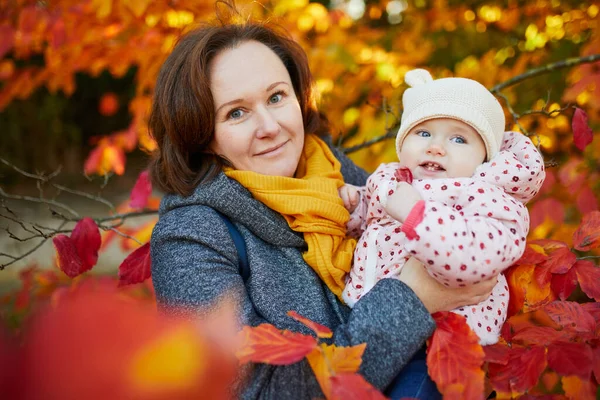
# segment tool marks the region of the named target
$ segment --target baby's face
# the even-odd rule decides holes
[[[477,167],[484,162],[486,155],[484,142],[476,130],[466,123],[457,120],[446,118],[439,118],[422,122],[411,129],[402,144],[399,156],[399,160],[401,165],[410,169],[415,179],[471,177]]]

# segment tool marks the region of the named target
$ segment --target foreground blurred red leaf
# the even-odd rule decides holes
[[[303,324],[312,330],[316,333],[317,337],[322,338],[331,338],[333,334],[331,330],[327,327],[323,325],[319,324],[299,315],[296,311],[288,311],[288,316]]]
[[[97,224],[90,217],[85,217],[77,223],[72,232],[70,237],[76,248],[83,265],[84,270],[86,271],[92,268],[96,263],[98,258],[98,254],[101,244],[101,236]]]
[[[119,286],[140,283],[147,279],[151,276],[151,266],[150,243],[148,242],[131,253],[122,263],[119,267]]]
[[[74,278],[85,271],[83,263],[78,254],[78,252],[72,239],[65,235],[61,234],[53,237],[53,244],[57,253],[57,262],[60,269],[69,277]]]
[[[565,376],[572,375],[576,375],[584,379],[589,380],[591,376],[593,355],[589,346],[585,343],[557,342],[548,346],[548,352],[547,357],[549,367],[561,375]]]
[[[149,179],[148,172],[149,171],[145,170],[139,176],[131,192],[130,199],[130,207],[134,208],[141,209],[145,208],[147,204],[152,191],[152,185]]]
[[[241,347],[236,354],[241,363],[254,362],[266,363],[274,365],[287,365],[295,363],[301,360],[318,346],[315,338],[311,336],[285,330],[281,331],[271,324],[262,324],[255,327],[245,326],[240,333],[240,337]]]
[[[445,395],[447,390],[451,388],[452,393],[463,399],[478,399],[483,398],[484,386],[484,374],[482,367],[485,353],[479,343],[479,339],[466,323],[466,318],[451,312],[441,312],[433,314],[437,326],[427,351],[427,363],[430,376],[436,383],[441,393]]]
[[[578,260],[573,269],[576,271],[576,276],[582,291],[589,297],[595,299],[596,301],[600,301],[600,268],[590,261],[586,260]]]
[[[341,373],[331,377],[331,399],[340,400],[383,400],[387,398],[384,395],[365,380],[360,374],[354,373]]]
[[[574,143],[578,149],[582,151],[592,142],[593,138],[593,133],[592,129],[588,126],[588,117],[585,111],[579,108],[576,108],[573,116],[572,123],[573,137]]]
[[[582,251],[586,251],[600,246],[600,211],[592,211],[584,216],[579,227],[573,235],[573,242],[575,249]]]
[[[571,330],[582,332],[594,332],[596,323],[594,319],[579,303],[568,301],[555,301],[545,306],[544,309],[553,320],[560,325]]]

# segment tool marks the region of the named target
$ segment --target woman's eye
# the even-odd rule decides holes
[[[465,139],[464,138],[459,136],[460,137],[456,137],[452,138],[452,142],[453,141],[456,143],[462,144],[466,144],[467,143]]]
[[[274,94],[269,98],[269,103],[271,104],[275,104],[280,102],[283,98],[283,94],[280,92],[278,92]]]
[[[228,119],[238,119],[242,117],[243,115],[243,111],[240,109],[235,109],[231,111],[230,111],[227,116]]]
[[[424,137],[429,137],[432,135],[429,132],[425,131],[418,131],[416,132],[417,136]]]

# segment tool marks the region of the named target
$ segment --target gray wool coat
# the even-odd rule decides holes
[[[291,230],[283,217],[253,198],[248,190],[221,172],[214,180],[198,186],[191,196],[166,195],[161,202],[158,221],[151,238],[152,278],[159,307],[164,310],[182,309],[198,313],[208,308],[224,293],[235,296],[240,303],[242,323],[254,326],[267,322],[279,328],[309,334],[310,330],[285,314],[290,310],[330,328],[334,333],[331,343],[341,347],[367,343],[360,371],[368,381],[381,390],[387,386],[431,334],[435,326],[432,318],[412,290],[402,282],[392,279],[383,279],[351,309],[341,303],[303,259],[301,252],[307,248],[303,236]],[[306,360],[287,366],[253,364],[250,377],[240,397],[244,399],[310,399],[324,396]],[[215,210],[227,215],[240,231],[246,244],[251,276],[245,283],[239,273],[237,250],[226,226]],[[364,186],[368,174],[335,149],[335,154],[342,163],[342,172],[347,183]]]

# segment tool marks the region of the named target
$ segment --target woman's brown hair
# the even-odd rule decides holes
[[[216,176],[228,162],[210,151],[209,146],[213,138],[215,123],[214,103],[210,87],[209,67],[212,59],[223,50],[232,49],[247,41],[257,41],[268,47],[281,59],[289,74],[300,105],[306,133],[322,133],[325,127],[324,121],[316,109],[313,94],[313,81],[305,52],[291,37],[275,26],[254,22],[239,24],[219,22],[193,30],[181,37],[163,65],[157,79],[149,122],[149,129],[158,146],[150,163],[149,170],[153,185],[166,193],[177,193],[183,196],[189,196],[199,183],[209,181]]]

